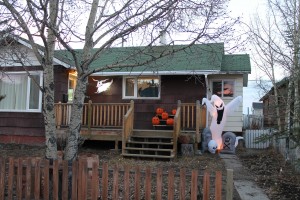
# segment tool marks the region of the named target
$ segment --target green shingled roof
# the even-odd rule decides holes
[[[230,72],[230,71],[246,73],[250,73],[250,61],[248,55],[224,55],[224,43],[214,43],[212,44],[196,44],[189,47],[181,45],[167,46],[137,47],[122,47],[105,49],[100,55],[101,56],[90,65],[90,70],[118,64],[129,66],[121,68],[113,69],[106,69],[101,72],[105,73],[124,72],[140,72],[153,71],[157,72],[168,71],[170,72],[175,71],[179,72],[206,71],[219,71]],[[55,52],[58,57],[72,65],[73,64],[72,59],[67,51],[60,50]],[[132,68],[131,65],[144,62],[149,59],[158,57],[162,54],[167,52],[174,52],[169,55],[147,64]],[[81,55],[82,50],[75,50]],[[177,50],[182,48],[185,47],[185,50],[177,51]]]

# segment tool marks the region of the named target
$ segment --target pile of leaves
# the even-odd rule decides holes
[[[276,199],[280,200],[287,199],[300,199],[300,173],[297,173],[294,169],[284,158],[281,154],[276,152],[274,149],[254,150],[247,149],[247,150],[236,152],[245,167],[255,176],[255,180],[261,188],[263,188],[271,200]]]

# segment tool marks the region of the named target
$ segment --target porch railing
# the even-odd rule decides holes
[[[122,144],[122,153],[125,153],[125,148],[126,142],[131,135],[133,131],[134,121],[134,102],[135,101],[131,100],[130,105],[130,107],[128,111],[124,117],[123,124]]]
[[[196,103],[181,103],[181,109],[182,107],[181,114],[182,118],[181,119],[181,127],[183,131],[194,130],[196,131],[196,136],[197,142],[200,142],[200,130],[204,128],[206,125],[206,109],[203,105],[202,107],[199,100],[197,100]]]
[[[176,113],[174,117],[173,135],[173,152],[177,152],[177,141],[180,134],[181,128],[181,102],[179,99],[178,103]]]
[[[131,103],[92,103],[92,101],[87,102],[89,103],[84,103],[83,110],[82,123],[82,127],[92,128],[101,127],[116,127],[121,128],[123,124],[122,123],[123,117],[129,109]],[[60,103],[55,103],[56,126],[59,128],[69,125],[71,116],[71,109],[72,103],[64,103],[58,102]]]

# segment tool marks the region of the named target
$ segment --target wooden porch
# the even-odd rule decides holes
[[[181,133],[185,133],[194,135],[196,143],[199,143],[201,139],[200,132],[205,126],[206,122],[206,111],[205,107],[201,106],[199,101],[192,103],[182,103],[178,100],[177,107],[177,111],[174,117],[174,125],[168,130],[164,130],[164,126],[150,130],[138,130],[134,129],[134,101],[127,103],[93,103],[90,101],[84,105],[82,121],[81,136],[88,140],[111,141],[115,141],[115,148],[118,149],[118,143],[122,141],[122,155],[130,157],[172,158],[176,157],[177,153],[177,146],[178,138]],[[65,134],[65,131],[70,122],[71,110],[71,103],[59,103],[55,103],[57,131],[58,134]],[[148,123],[151,123],[150,118]]]

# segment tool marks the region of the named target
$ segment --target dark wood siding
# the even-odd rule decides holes
[[[0,135],[23,136],[21,135],[27,136],[44,137],[45,133],[44,132],[44,128],[43,113],[14,112],[0,112]],[[60,66],[56,66],[55,71],[55,88],[56,92],[55,97],[55,102],[62,101],[62,94],[67,93],[68,81],[68,72],[65,68]],[[21,71],[19,67],[14,68],[10,68],[10,71]],[[41,67],[35,67],[34,70],[41,70]]]
[[[139,129],[152,129],[151,119],[155,115],[155,111],[157,107],[161,107],[170,113],[172,109],[177,107],[177,102],[179,99],[183,103],[193,103],[197,101],[195,100],[200,100],[204,97],[206,93],[204,76],[199,76],[195,77],[191,76],[168,76],[161,76],[161,98],[158,100],[149,100],[135,99],[135,123],[134,128]],[[89,77],[89,85],[87,91],[87,96],[86,101],[91,100],[96,103],[117,103],[122,102],[127,103],[131,100],[125,99],[127,100],[122,99],[122,76],[118,77]],[[114,82],[109,90],[99,94],[95,93],[97,88],[96,87],[96,82],[92,78],[99,80],[107,79],[111,80],[112,78]]]

